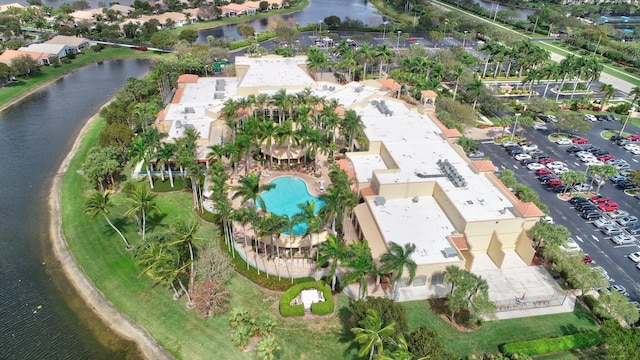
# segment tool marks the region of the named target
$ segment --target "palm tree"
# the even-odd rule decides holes
[[[293,122],[290,118],[281,123],[277,133],[279,147],[285,144],[287,145],[287,158],[288,166],[290,169],[291,163],[291,146],[298,146],[301,138],[301,136],[299,132],[293,128]]]
[[[108,216],[112,204],[110,196],[112,192],[110,191],[102,191],[104,192],[95,191],[87,201],[85,209],[85,213],[89,214],[92,219],[99,214],[103,215],[103,216],[111,228],[119,234],[125,244],[127,249],[131,249],[132,247],[127,240],[120,230],[112,223]]]
[[[178,300],[181,296],[175,287],[174,283],[177,279],[181,284],[181,288],[189,295],[186,291],[179,278],[179,274],[184,268],[180,260],[180,255],[177,249],[169,246],[165,243],[157,242],[148,242],[136,255],[136,265],[142,268],[139,277],[145,274],[155,281],[171,287],[174,293],[174,300]]]
[[[154,212],[160,212],[160,211],[155,202],[156,194],[152,193],[149,187],[145,185],[140,185],[135,188],[135,190],[127,194],[127,198],[126,200],[129,204],[129,208],[125,213],[126,216],[133,216],[137,220],[140,231],[142,235],[142,241],[145,242],[146,224],[146,219],[148,215]]]
[[[241,224],[243,228],[244,244],[245,257],[247,266],[247,271],[249,268],[249,264],[247,254],[247,244],[246,225],[251,223],[252,224],[257,220],[258,216],[255,208],[251,207],[241,207],[240,209],[233,211],[232,215],[233,219]]]
[[[588,167],[588,172],[592,178],[592,184],[593,182],[594,175],[599,175],[602,180],[609,178],[618,174],[618,172],[614,166],[609,164],[605,164],[603,165],[592,165]],[[598,194],[601,187],[604,182],[600,180],[596,189],[596,194]]]
[[[155,156],[156,156],[157,160],[156,166],[160,168],[161,172],[161,179],[164,183],[164,171],[166,165],[168,171],[171,188],[173,188],[174,184],[172,172],[171,167],[171,162],[175,155],[177,148],[175,144],[171,143],[162,143],[160,147],[157,148]]]
[[[320,224],[316,215],[316,202],[313,200],[305,202],[304,204],[299,204],[297,205],[300,211],[293,216],[293,220],[297,223],[306,223],[306,227],[307,226],[305,235],[310,236],[310,241],[309,252],[311,255],[313,244],[313,234],[319,234],[321,230]],[[316,262],[318,258],[318,254],[316,254]]]
[[[367,66],[368,62],[374,58],[375,54],[375,49],[367,43],[363,43],[357,51],[355,55],[358,62],[363,62],[363,75],[362,80],[366,80],[367,72]]]
[[[604,111],[606,106],[609,101],[616,93],[616,89],[610,84],[606,84],[602,83],[599,89],[603,94],[601,101],[601,105],[602,105],[601,111]]]
[[[340,238],[335,235],[329,234],[326,240],[318,245],[318,249],[319,257],[316,266],[320,266],[325,263],[330,262],[330,270],[328,275],[331,279],[331,287],[333,291],[335,291],[336,273],[338,262],[344,259],[346,253],[346,249],[341,238]]]
[[[168,246],[173,246],[186,244],[188,249],[190,262],[189,263],[190,268],[189,275],[189,290],[192,291],[195,277],[195,265],[194,258],[193,241],[196,240],[195,235],[199,229],[200,224],[195,218],[188,222],[183,219],[178,219],[174,225],[171,232],[174,237],[175,235],[175,240],[169,243]]]
[[[359,281],[359,289],[357,298],[360,299],[368,293],[367,288],[367,275],[377,273],[376,265],[373,261],[367,240],[363,240],[349,246],[347,253],[348,254],[342,264],[344,267],[349,268],[343,279],[344,284],[348,285],[356,281]]]
[[[269,153],[270,167],[274,166],[273,165],[273,150],[274,140],[278,134],[278,127],[276,127],[273,121],[265,121],[260,124],[259,130],[261,145],[263,145],[267,148]]]
[[[365,319],[361,320],[360,327],[355,327],[350,330],[355,334],[355,339],[361,346],[358,356],[363,357],[369,352],[369,360],[373,360],[374,353],[382,354],[384,350],[384,344],[390,336],[394,333],[395,327],[395,322],[383,327],[383,322],[378,312],[372,309],[368,309]]]
[[[340,125],[340,130],[344,137],[349,137],[349,147],[350,151],[354,150],[355,137],[360,134],[361,134],[364,128],[364,124],[360,115],[359,115],[352,109],[350,109],[345,112],[345,114]]]
[[[471,97],[473,100],[473,104],[472,108],[475,110],[479,96],[483,93],[484,89],[484,85],[480,79],[477,78],[476,77],[468,87],[467,90],[467,95]]]
[[[317,46],[311,46],[307,53],[307,66],[309,70],[313,72],[313,78],[316,79],[316,74],[318,70],[326,66],[327,62],[327,57],[325,53],[320,50]]]
[[[251,173],[246,176],[240,176],[238,180],[238,185],[232,187],[232,189],[236,191],[232,198],[233,199],[240,197],[242,198],[242,204],[250,200],[252,201],[252,206],[256,207],[259,203],[264,212],[266,211],[266,207],[260,193],[273,189],[276,185],[272,183],[260,184],[262,172],[257,173]]]
[[[375,54],[376,58],[380,59],[379,76],[380,77],[382,77],[382,71],[383,65],[386,65],[389,61],[395,57],[396,53],[385,43],[386,44],[381,44],[375,47]]]
[[[416,245],[412,243],[408,243],[403,247],[394,242],[389,242],[389,251],[383,254],[380,259],[382,264],[380,272],[384,274],[394,273],[392,280],[394,287],[394,293],[397,299],[398,282],[402,277],[405,266],[409,272],[409,284],[411,284],[415,276],[417,265],[414,260],[411,259],[412,254],[416,251]]]
[[[459,80],[462,75],[463,75],[465,70],[460,64],[455,64],[453,70],[453,75],[455,83],[453,97],[454,101],[456,97],[459,84]]]
[[[342,200],[343,196],[341,188],[335,186],[331,186],[326,189],[326,191],[319,195],[319,199],[324,202],[324,206],[319,210],[318,215],[326,225],[330,223],[332,232],[335,233],[337,220],[342,219],[343,213],[343,207]]]

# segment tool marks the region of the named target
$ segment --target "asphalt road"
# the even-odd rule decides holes
[[[518,181],[528,186],[539,194],[540,198],[550,209],[550,214],[556,223],[566,226],[571,232],[572,236],[584,251],[594,259],[594,266],[602,266],[615,281],[614,284],[623,285],[630,294],[630,298],[634,300],[640,299],[640,272],[626,255],[640,250],[639,244],[617,246],[589,221],[582,219],[579,212],[575,210],[571,204],[561,200],[545,185],[540,183],[536,177],[534,171],[530,171],[505,152],[502,147],[486,141],[480,145],[480,149],[490,158],[499,169],[510,169],[514,172]],[[604,130],[619,130],[623,124],[617,122],[597,122],[587,134],[579,134],[589,139],[589,143],[607,151],[618,158],[627,160],[633,169],[639,169],[640,156],[635,156],[607,139],[603,139],[599,134]],[[564,151],[570,145],[560,146],[548,140],[549,131],[541,131],[528,128],[525,132],[527,139],[538,145],[540,149],[555,159],[564,162],[573,170],[586,171],[587,167],[579,161],[577,157]],[[600,194],[608,196],[619,205],[621,210],[629,211],[630,215],[640,216],[640,203],[636,198],[627,195],[621,190],[616,188],[610,181],[600,188]]]

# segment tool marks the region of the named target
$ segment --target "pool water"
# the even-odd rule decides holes
[[[303,180],[292,176],[283,176],[275,179],[270,183],[277,186],[261,195],[269,212],[279,215],[288,215],[290,218],[301,211],[297,204],[303,204],[309,201],[315,201],[315,214],[324,204],[324,202],[313,196],[308,192],[306,184]],[[304,234],[307,227],[306,223],[300,223],[293,227],[293,230],[296,235]],[[288,232],[283,233],[288,235]]]

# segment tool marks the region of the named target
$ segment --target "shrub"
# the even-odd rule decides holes
[[[304,315],[304,304],[290,305],[292,300],[298,296],[302,290],[317,289],[322,291],[325,301],[312,304],[311,308],[311,312],[317,315],[324,315],[332,313],[334,308],[334,303],[330,287],[322,281],[309,281],[292,286],[280,297],[279,308],[280,312],[283,317],[300,316]]]
[[[366,318],[366,314],[369,309],[374,310],[380,315],[384,327],[395,322],[396,324],[394,331],[395,336],[406,333],[408,330],[408,322],[406,316],[406,311],[402,304],[387,298],[373,297],[367,297],[367,298],[355,301],[352,302],[350,308],[353,318],[353,325],[357,326],[360,322]]]
[[[565,351],[599,345],[602,341],[601,333],[597,331],[589,332],[553,338],[545,338],[527,341],[522,341],[505,344],[502,349],[503,354],[507,356],[520,353],[527,355],[531,355],[544,354],[561,351]]]
[[[603,321],[607,320],[612,318],[606,308],[601,304],[599,300],[594,297],[590,295],[585,295],[583,298],[584,302],[591,311],[597,318],[598,320]]]

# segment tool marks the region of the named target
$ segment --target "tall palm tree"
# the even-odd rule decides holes
[[[305,234],[310,237],[310,241],[309,252],[311,255],[313,244],[313,234],[319,234],[321,230],[321,226],[316,215],[316,202],[313,200],[305,202],[304,204],[297,204],[299,210],[301,210],[292,217],[298,223],[305,222],[307,227]],[[317,253],[316,260],[317,262],[318,255]]]
[[[337,272],[336,274],[338,262],[344,260],[346,253],[346,248],[341,238],[329,233],[326,240],[318,245],[318,249],[319,257],[316,266],[320,266],[326,263],[330,263],[330,270],[328,275],[331,279],[331,287],[333,291],[335,291],[335,287]]]
[[[189,288],[190,292],[193,288],[195,276],[195,258],[193,246],[193,241],[197,239],[195,236],[200,226],[200,224],[195,218],[188,222],[183,219],[178,219],[172,228],[171,232],[174,240],[169,243],[168,246],[176,246],[181,247],[182,245],[186,245],[189,253]]]
[[[367,43],[363,43],[357,51],[356,56],[357,61],[363,63],[363,75],[362,80],[366,80],[367,72],[367,66],[370,61],[374,58],[375,54],[375,49]]]
[[[358,356],[363,357],[369,352],[369,360],[373,360],[374,353],[382,354],[384,350],[384,344],[387,340],[395,332],[395,322],[383,327],[383,322],[378,312],[372,309],[368,309],[365,319],[361,320],[360,327],[355,327],[350,330],[355,334],[355,339],[361,346]]]
[[[403,247],[394,242],[389,242],[389,251],[383,254],[380,259],[382,264],[380,272],[384,274],[394,273],[392,280],[394,287],[394,293],[397,299],[398,282],[402,277],[405,266],[409,272],[409,284],[411,284],[415,276],[417,265],[414,260],[411,259],[412,254],[416,251],[416,245],[412,243],[408,243]]]
[[[327,57],[325,53],[320,50],[317,46],[311,46],[307,53],[307,66],[309,70],[313,72],[313,78],[316,79],[317,71],[321,69],[326,66],[327,62]]]
[[[355,137],[361,134],[365,126],[360,115],[359,115],[352,109],[350,109],[345,112],[345,114],[340,125],[340,130],[344,137],[349,137],[349,150],[354,151]]]
[[[602,83],[599,89],[603,94],[601,101],[601,105],[602,105],[601,111],[604,111],[605,108],[610,99],[616,94],[616,89],[610,84],[606,84]]]
[[[265,121],[260,124],[259,130],[261,145],[263,145],[268,149],[269,155],[270,167],[274,166],[273,165],[273,149],[274,141],[278,134],[278,127],[275,126],[274,122],[270,121]]]
[[[160,212],[160,211],[155,202],[156,194],[152,193],[149,187],[145,185],[136,186],[135,190],[127,194],[126,200],[129,205],[129,209],[125,213],[126,216],[132,216],[138,220],[139,231],[141,232],[143,242],[145,241],[146,225],[146,220],[148,215],[154,212]]]
[[[348,269],[348,270],[343,279],[343,283],[347,285],[357,281],[359,282],[359,289],[357,297],[359,299],[368,294],[367,285],[367,275],[373,274],[377,274],[377,268],[372,258],[368,243],[365,239],[349,246],[347,256],[341,264]]]
[[[342,191],[339,187],[331,186],[326,189],[326,191],[319,195],[319,199],[324,202],[324,206],[319,210],[318,215],[323,221],[326,224],[330,224],[332,232],[335,233],[338,219],[342,220],[343,208],[342,200],[343,196]]]
[[[459,83],[460,77],[464,74],[465,70],[460,64],[455,64],[453,70],[453,75],[455,83],[453,97],[454,101],[455,99],[457,94]]]
[[[473,99],[473,103],[472,108],[475,110],[479,96],[483,93],[484,89],[484,85],[480,79],[477,78],[476,77],[468,87],[467,90],[467,95],[471,97]]]
[[[238,180],[238,185],[232,187],[236,192],[231,199],[242,198],[242,202],[244,203],[250,200],[252,201],[252,206],[257,207],[258,203],[263,210],[266,211],[266,207],[260,193],[273,189],[276,185],[272,183],[260,184],[262,172],[252,173],[246,176],[240,176]]]
[[[155,154],[157,161],[156,166],[160,168],[161,172],[161,179],[164,183],[164,175],[165,165],[168,170],[168,172],[171,188],[175,187],[174,186],[173,176],[171,168],[171,162],[175,155],[177,148],[175,144],[171,143],[166,143],[162,142],[160,147],[158,147]]]
[[[253,224],[257,220],[258,216],[255,208],[251,207],[241,207],[240,209],[233,211],[232,216],[233,219],[241,224],[243,228],[244,245],[245,257],[247,266],[247,270],[249,269],[249,265],[247,253],[247,245],[246,224]]]
[[[286,144],[287,148],[287,158],[288,166],[290,169],[291,163],[291,147],[299,145],[301,139],[301,135],[298,131],[293,128],[293,122],[290,118],[281,123],[277,133],[278,141],[279,146]]]
[[[382,77],[382,71],[383,65],[387,65],[389,61],[395,57],[396,53],[385,43],[379,45],[375,47],[375,57],[380,60],[379,71],[379,77]]]
[[[112,223],[108,216],[111,206],[112,206],[111,197],[112,192],[107,190],[102,192],[97,191],[93,193],[86,203],[85,209],[85,213],[89,214],[92,219],[99,214],[103,216],[111,228],[118,233],[124,242],[127,249],[131,249],[132,247],[127,240],[120,230]]]
[[[184,286],[179,278],[179,274],[185,267],[180,260],[180,255],[177,249],[169,246],[165,243],[159,242],[150,242],[145,244],[143,248],[136,254],[136,266],[143,268],[138,276],[146,275],[155,281],[171,287],[173,290],[175,300],[179,299],[180,295],[174,284],[177,279],[180,283],[181,287],[189,297],[189,295]]]

